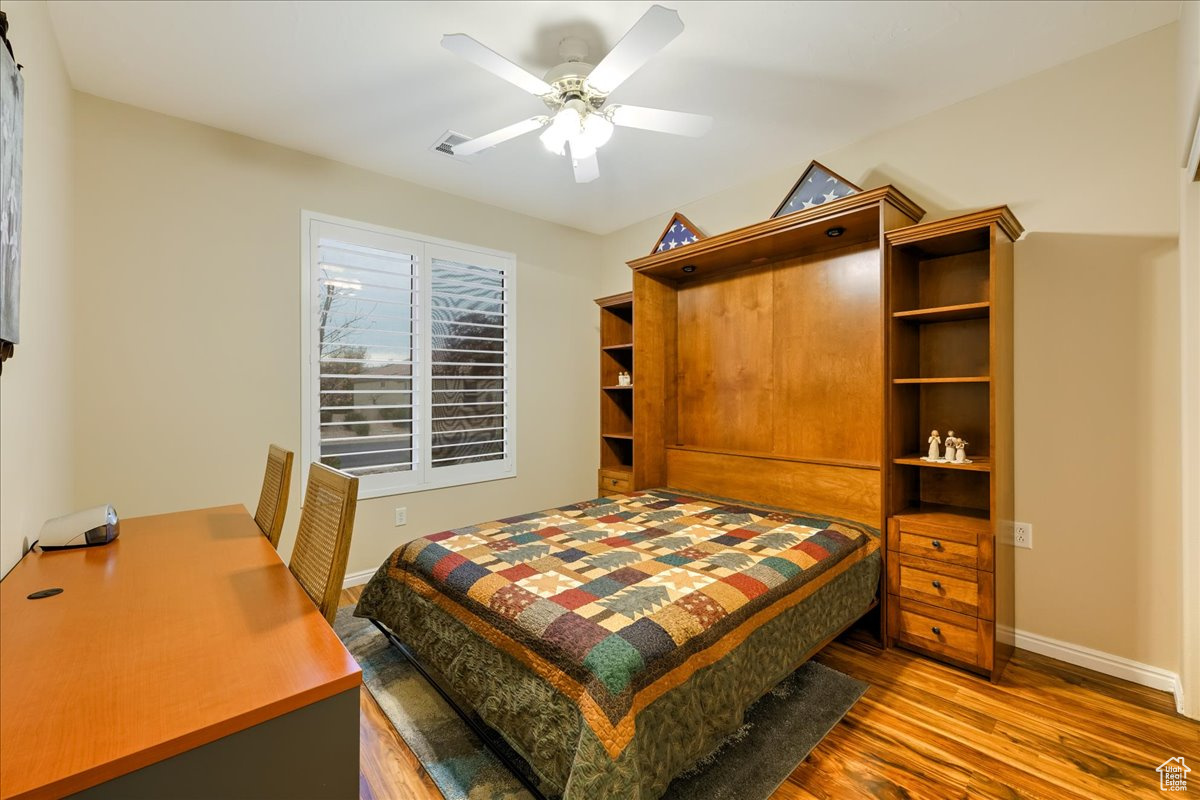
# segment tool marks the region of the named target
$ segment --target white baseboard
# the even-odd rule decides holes
[[[343,590],[347,589],[367,583],[377,570],[376,568],[353,573],[346,574],[343,581]]]
[[[1097,650],[1018,629],[1014,632],[1015,646],[1042,655],[1155,689],[1172,693],[1175,699],[1177,711],[1183,712],[1183,690],[1179,675],[1170,671]]]

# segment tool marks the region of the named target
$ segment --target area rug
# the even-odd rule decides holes
[[[868,689],[868,685],[815,662],[807,662],[746,711],[744,725],[691,770],[671,782],[664,800],[766,800]],[[362,667],[364,683],[392,724],[448,800],[516,800],[530,797],[515,776],[496,758],[415,668],[366,620],[353,617],[353,607],[340,608],[333,628]],[[507,752],[512,752],[497,734],[493,742]]]

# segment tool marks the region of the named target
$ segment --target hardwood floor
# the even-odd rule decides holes
[[[1194,766],[1192,792],[1200,792],[1200,724],[1176,714],[1171,696],[1018,649],[998,686],[900,649],[883,650],[865,634],[853,632],[824,649],[816,660],[872,685],[868,692],[775,793],[774,800],[809,798],[1109,798],[1160,797],[1157,765],[1178,755]],[[440,793],[364,687],[361,698],[360,747],[360,797],[364,800],[442,800]],[[342,604],[357,601],[360,587],[342,593]]]

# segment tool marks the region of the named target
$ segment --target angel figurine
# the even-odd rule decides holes
[[[956,442],[954,460],[957,463],[969,463],[966,458],[966,448],[968,444],[964,439],[958,438]]]
[[[954,460],[955,449],[959,440],[956,436],[954,430],[949,430],[944,440],[944,443],[946,450],[945,460]]]
[[[932,461],[940,460],[940,451],[939,447],[942,442],[938,432],[935,428],[931,433],[928,439],[929,447],[927,460]]]

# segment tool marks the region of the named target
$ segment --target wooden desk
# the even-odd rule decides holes
[[[106,547],[28,554],[0,584],[0,798],[49,798],[87,790],[80,797],[260,797],[269,796],[357,797],[359,668],[241,505],[122,520],[119,539]],[[27,601],[29,592],[62,586],[62,595]]]

